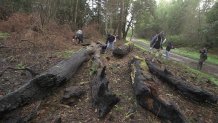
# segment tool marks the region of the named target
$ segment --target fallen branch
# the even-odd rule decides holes
[[[159,98],[158,94],[155,88],[154,82],[151,82],[151,75],[149,75],[148,66],[147,68],[146,62],[142,59],[138,58],[134,58],[131,63],[131,74],[132,84],[135,96],[136,96],[137,103],[144,108],[148,110],[154,114],[159,117],[163,120],[168,120],[172,122],[173,123],[185,123],[186,121],[186,119],[184,117],[184,116],[176,106],[167,102],[166,102]]]
[[[147,62],[147,63],[149,67],[150,72],[155,75],[164,82],[165,82],[172,86],[177,90],[183,95],[188,98],[195,101],[205,103],[205,102],[212,103],[217,103],[218,101],[218,96],[215,95],[210,92],[203,90],[202,89],[192,85],[189,85],[188,82],[185,81],[172,75],[172,74],[165,69],[165,70],[158,69],[153,63],[149,62]]]
[[[113,107],[115,105],[119,102],[119,98],[114,94],[112,94],[111,90],[108,89],[108,85],[109,83],[106,77],[106,72],[105,74],[106,69],[106,65],[105,67],[100,59],[100,49],[95,55],[92,62],[92,67],[91,72],[92,76],[91,87],[91,97],[93,106],[98,109],[98,114],[99,118],[104,118],[110,111]]]
[[[92,45],[88,47],[78,51],[72,57],[67,60],[64,60],[60,62],[45,72],[37,76],[18,89],[13,92],[8,94],[1,98],[0,99],[0,118],[4,116],[2,115],[4,114],[19,107],[31,102],[32,101],[38,100],[46,96],[51,92],[52,92],[52,88],[60,86],[71,78],[82,64],[89,59],[90,59],[90,55],[92,55],[95,51],[95,46]]]

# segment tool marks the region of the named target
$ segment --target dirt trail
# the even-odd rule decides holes
[[[177,61],[189,66],[189,67],[196,68],[198,63],[198,62],[199,61],[195,60],[182,56],[176,54],[171,52],[170,57],[170,59]],[[205,63],[203,66],[202,71],[213,75],[217,77],[218,77],[218,66],[216,65]],[[135,38],[133,41],[135,44],[140,46],[146,49],[147,50],[149,50],[149,45],[146,44],[140,41],[137,41]]]

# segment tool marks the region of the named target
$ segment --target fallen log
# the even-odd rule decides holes
[[[148,67],[146,63],[143,59],[138,58],[134,58],[131,62],[131,74],[132,84],[135,96],[136,96],[137,103],[144,108],[148,110],[160,118],[165,121],[169,121],[173,123],[185,123],[186,121],[185,117],[184,116],[177,107],[173,104],[166,102],[159,98],[157,91],[155,88],[154,82],[152,82],[151,75],[149,75]]]
[[[8,94],[1,98],[0,99],[0,118],[6,113],[10,111],[26,104],[34,100],[37,100],[42,98],[48,95],[52,90],[52,88],[60,86],[71,78],[82,64],[89,59],[90,59],[90,55],[94,53],[95,51],[95,46],[92,45],[88,47],[83,49],[82,49],[75,53],[72,57],[67,60],[64,60],[60,62],[45,72],[37,76],[18,89],[13,92]]]
[[[134,44],[131,42],[127,42],[129,43],[126,43],[123,45],[114,49],[113,51],[113,55],[116,57],[121,58],[123,57],[133,50]]]
[[[92,79],[90,86],[91,86],[91,98],[93,107],[97,108],[98,113],[98,117],[100,118],[104,118],[110,111],[113,107],[115,105],[119,102],[120,99],[114,94],[109,89],[108,87],[109,81],[107,80],[105,70],[106,72],[106,65],[105,67],[100,59],[100,52],[101,51],[97,52],[93,58],[92,63],[91,73]]]
[[[181,94],[190,99],[199,102],[204,103],[208,102],[209,103],[217,103],[218,101],[218,96],[215,95],[210,92],[207,91],[192,85],[188,84],[189,83],[179,78],[174,76],[169,72],[165,69],[166,70],[162,70],[156,67],[153,63],[149,62],[147,62],[147,63],[149,67],[150,72],[155,75],[164,82],[165,82],[172,86],[181,93]]]
[[[37,117],[38,110],[41,104],[41,101],[40,101],[35,104],[37,105],[31,108],[33,108],[32,110],[27,112],[24,114],[19,111],[12,112],[5,115],[4,116],[0,121],[2,123],[27,123],[29,122],[36,117]]]

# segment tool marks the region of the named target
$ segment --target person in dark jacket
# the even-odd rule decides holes
[[[112,49],[113,51],[114,47],[114,43],[116,39],[116,37],[110,34],[109,33],[106,41],[107,47],[107,49]]]
[[[161,32],[160,33],[155,35],[154,37],[153,35],[150,45],[150,50],[155,49],[154,52],[155,57],[152,59],[152,62],[154,62],[155,58],[161,57],[161,53],[162,55],[161,50],[162,49],[164,48],[162,46],[166,39],[165,40],[164,34],[165,33]]]
[[[204,62],[207,60],[207,55],[208,51],[205,47],[199,51],[200,54],[200,58],[198,64],[198,69],[201,70]]]
[[[166,49],[165,56],[166,54],[166,59],[169,59],[170,51],[170,50],[174,48],[172,42],[168,42],[167,47],[166,45]]]

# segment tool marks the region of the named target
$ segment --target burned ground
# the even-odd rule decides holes
[[[134,50],[122,59],[113,57],[111,50],[105,53],[107,54],[102,54],[101,57],[107,66],[106,74],[109,81],[109,87],[121,100],[111,111],[106,117],[105,119],[99,119],[96,110],[92,106],[90,95],[90,80],[91,82],[90,74],[91,62],[89,61],[83,64],[82,66],[73,77],[73,78],[64,85],[58,88],[54,89],[52,94],[40,101],[34,102],[18,109],[12,113],[16,116],[26,116],[38,106],[37,111],[37,115],[30,122],[36,123],[43,122],[53,122],[57,117],[61,117],[62,122],[66,123],[77,122],[88,122],[92,123],[101,122],[112,122],[116,123],[121,122],[133,122],[142,123],[146,122],[151,123],[159,123],[162,121],[150,112],[143,109],[137,104],[133,92],[130,75],[129,63],[133,56],[138,56],[142,58],[149,58],[151,54],[143,52],[136,48],[132,49]],[[8,67],[21,68],[28,67],[37,73],[41,73],[57,63],[71,55],[82,47],[84,47],[72,41],[71,36],[73,33],[65,26],[60,26],[53,24],[56,28],[45,28],[48,30],[44,30],[38,32],[31,29],[28,25],[23,28],[19,26],[19,31],[9,32],[10,36],[6,39],[0,41],[7,48],[0,48],[0,70],[2,71]],[[199,104],[184,97],[178,92],[154,76],[151,77],[157,85],[156,89],[160,98],[173,103],[180,109],[190,123],[196,123],[200,122],[211,123],[216,123],[218,115],[218,104]],[[218,94],[217,86],[214,85],[206,79],[199,81],[198,76],[191,73],[178,63],[162,60],[164,62],[157,64],[163,68],[167,68],[174,75],[187,81],[192,85],[194,85],[209,91],[215,94]],[[7,70],[0,78],[0,96],[3,96],[15,90],[24,84],[28,80],[32,78],[27,71],[21,71]],[[74,106],[70,106],[62,104],[61,101],[65,88],[72,86],[79,86],[83,87],[86,93]],[[93,34],[88,34],[94,37],[90,37],[86,40],[100,40]],[[122,41],[118,41],[117,45],[122,44]],[[87,32],[92,30],[87,29]]]

